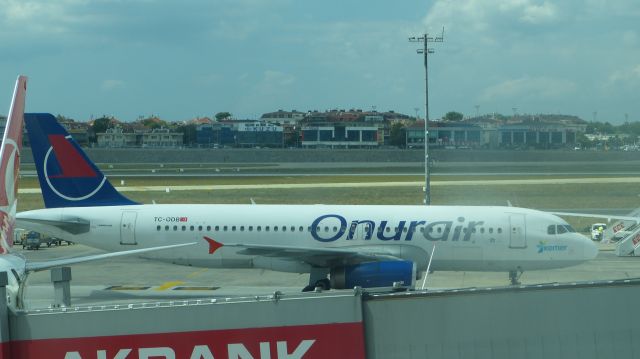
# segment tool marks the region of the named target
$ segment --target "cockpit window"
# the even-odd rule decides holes
[[[566,233],[568,232],[564,225],[557,225],[557,234],[561,234]]]
[[[563,226],[567,229],[567,231],[570,233],[574,233],[576,232],[575,229],[574,229],[569,225],[568,224]]]
[[[547,231],[548,234],[552,235],[556,234],[556,226],[554,225],[549,225]]]

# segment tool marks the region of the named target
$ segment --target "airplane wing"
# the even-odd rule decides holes
[[[67,258],[65,259],[50,260],[43,262],[27,262],[25,270],[28,272],[40,271],[58,267],[81,263],[92,261],[105,259],[122,256],[139,254],[149,252],[176,248],[188,246],[196,244],[196,242],[191,243],[146,248],[124,251],[107,253],[87,256]]]
[[[224,244],[225,247],[239,247],[245,249],[238,253],[249,255],[284,258],[294,261],[302,261],[314,266],[321,267],[327,267],[341,264],[346,265],[356,264],[366,262],[402,260],[398,255],[396,248],[383,248],[386,246],[360,246],[336,248],[321,248],[273,245],[249,244]]]

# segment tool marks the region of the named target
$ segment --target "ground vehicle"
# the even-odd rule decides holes
[[[22,242],[22,245],[23,249],[39,249],[42,243],[41,241],[42,237],[40,233],[33,231],[29,231],[23,234]]]
[[[607,226],[605,223],[593,223],[591,227],[591,239],[595,241],[600,241],[604,238],[602,238],[604,230],[606,230]]]

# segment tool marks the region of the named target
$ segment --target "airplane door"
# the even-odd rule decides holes
[[[137,216],[137,212],[133,211],[123,211],[121,219],[120,233],[121,237],[120,244],[125,245],[135,245],[137,244],[135,236],[135,224]]]
[[[510,226],[510,248],[526,248],[526,229],[525,216],[520,214],[513,214],[509,216]]]

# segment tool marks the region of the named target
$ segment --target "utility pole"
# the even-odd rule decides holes
[[[444,27],[443,27],[441,36],[435,37],[429,37],[428,33],[423,34],[422,36],[409,38],[409,42],[421,42],[424,46],[416,51],[419,54],[423,54],[424,58],[425,76],[425,111],[424,134],[425,178],[425,185],[424,192],[425,192],[424,205],[431,205],[430,186],[429,163],[428,147],[429,147],[428,127],[429,115],[428,76],[428,54],[434,53],[434,49],[428,47],[428,43],[433,42],[443,42],[444,36]]]

